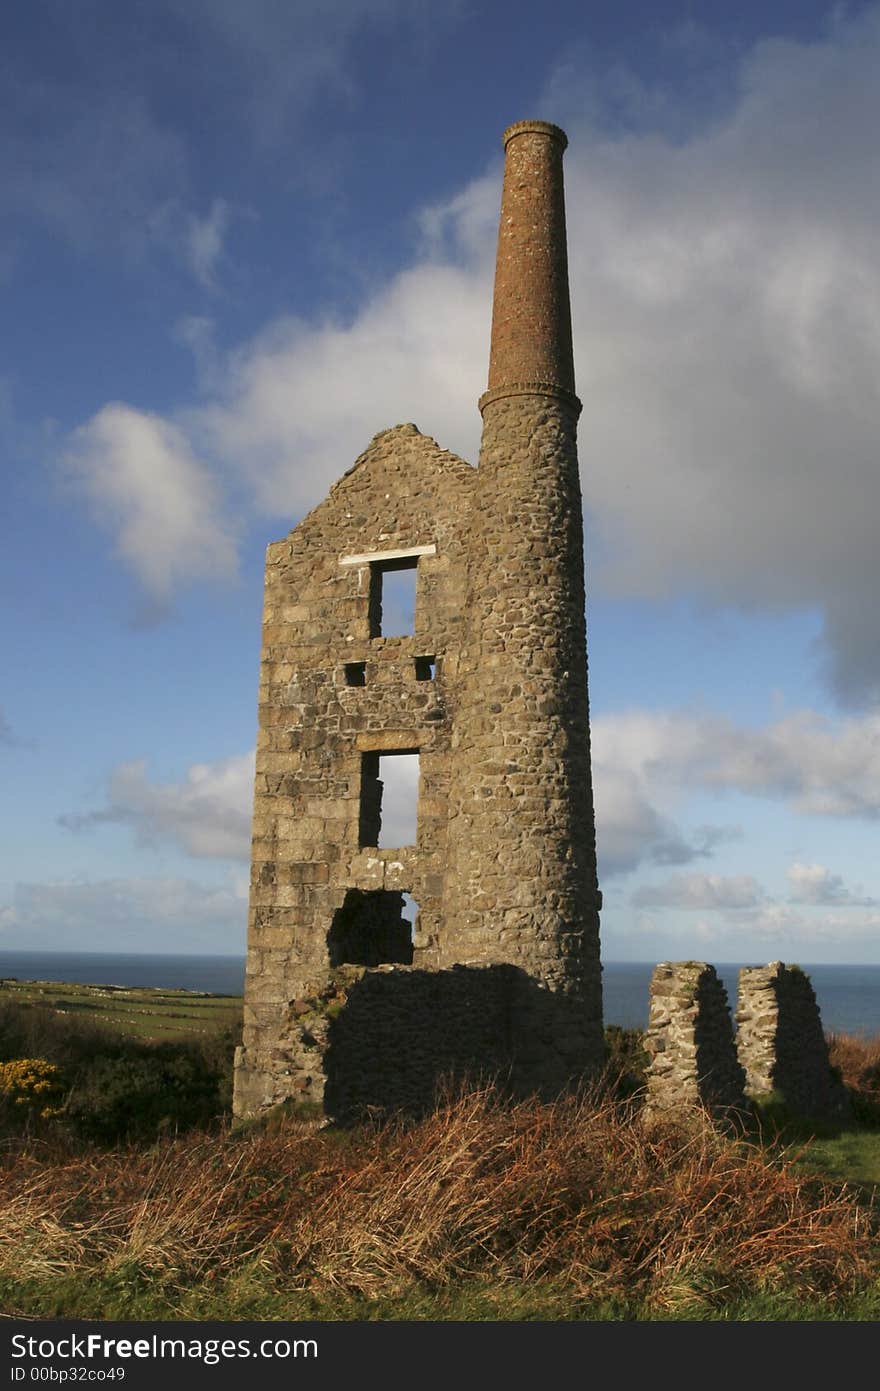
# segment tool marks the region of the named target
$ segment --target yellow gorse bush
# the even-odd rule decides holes
[[[43,1059],[24,1058],[0,1063],[0,1103],[4,1102],[43,1119],[48,1119],[60,1113],[64,1092],[62,1074],[57,1066]]]

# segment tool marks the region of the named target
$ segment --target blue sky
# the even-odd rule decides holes
[[[593,740],[605,958],[880,962],[880,616],[875,535],[880,508],[880,194],[876,158],[880,4],[546,3],[445,0],[79,0],[34,0],[3,13],[0,284],[6,335],[0,370],[3,663],[0,673],[0,944],[14,950],[243,951],[264,546],[298,521],[381,428],[406,420],[475,462],[486,367],[504,126],[525,116],[555,120],[569,132],[566,179],[587,554]]]

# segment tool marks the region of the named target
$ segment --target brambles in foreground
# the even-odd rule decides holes
[[[291,1309],[384,1308],[388,1318],[413,1308],[483,1309],[471,1317],[518,1317],[484,1310],[519,1305],[522,1317],[556,1317],[566,1305],[581,1317],[712,1317],[731,1307],[780,1308],[794,1300],[823,1309],[868,1308],[880,1269],[872,1212],[846,1193],[797,1172],[783,1159],[699,1125],[685,1131],[668,1122],[647,1128],[599,1091],[545,1105],[534,1102],[505,1105],[488,1089],[455,1096],[422,1121],[340,1131],[282,1118],[276,1128],[170,1139],[160,1146],[102,1151],[23,1145],[7,1152],[0,1176],[0,1297],[7,1311],[71,1317],[290,1317]]]

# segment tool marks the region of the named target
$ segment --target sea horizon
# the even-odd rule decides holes
[[[73,952],[0,950],[0,978],[74,983],[123,988],[181,989],[215,994],[241,996],[244,985],[245,954],[229,953],[199,953]],[[880,965],[848,963],[801,963],[812,982],[825,1031],[871,1037],[880,1036]],[[649,981],[656,961],[634,962],[603,961],[604,1024],[643,1029],[647,1023]],[[713,962],[735,1012],[738,973],[742,966],[766,962]]]

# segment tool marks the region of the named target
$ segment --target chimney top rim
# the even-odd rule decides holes
[[[511,140],[520,134],[533,133],[545,135],[557,140],[561,144],[563,151],[567,147],[568,139],[564,130],[558,126],[550,122],[539,120],[521,120],[512,124],[505,129],[502,136],[502,142],[505,149]]]

